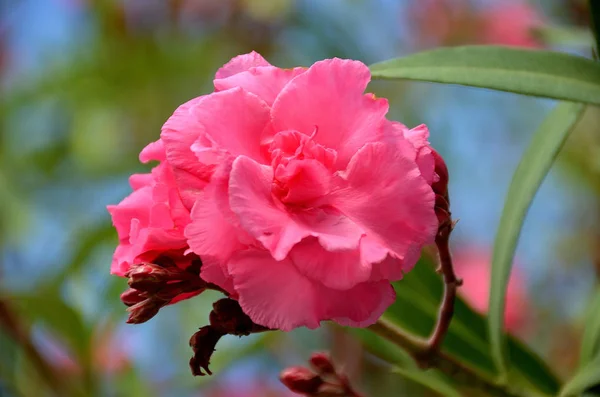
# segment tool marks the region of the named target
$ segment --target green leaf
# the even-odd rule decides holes
[[[591,362],[582,368],[568,381],[564,385],[560,392],[559,397],[563,397],[576,396],[595,386],[600,385],[600,354]]]
[[[405,79],[479,87],[528,95],[600,105],[600,65],[586,58],[557,52],[522,49],[494,46],[461,46],[463,47],[442,48],[424,52],[375,64],[370,66],[372,78],[389,79]]]
[[[504,315],[506,290],[516,246],[526,213],[537,191],[569,133],[578,120],[584,109],[585,105],[565,102],[558,105],[544,121],[533,137],[516,170],[509,188],[496,237],[492,261],[492,278],[490,292],[489,317],[489,329],[493,360],[501,376],[505,376],[507,372],[507,359],[505,355],[503,319]]]
[[[413,359],[407,352],[383,338],[382,338],[365,328],[355,328],[347,327],[346,330],[354,335],[361,341],[368,352],[386,362],[404,368],[415,368],[417,367]]]
[[[462,397],[462,395],[448,379],[440,374],[437,374],[440,376],[434,376],[432,370],[426,371],[422,371],[415,369],[408,369],[396,367],[392,371],[410,380],[425,387],[439,395],[445,397]]]
[[[586,317],[586,325],[582,339],[580,353],[580,366],[583,367],[591,361],[597,356],[600,356],[600,290],[599,288],[594,297],[588,310],[588,313]]]
[[[405,275],[404,279],[394,284],[397,294],[397,301],[386,311],[384,318],[407,331],[423,337],[428,337],[437,316],[437,309],[443,293],[443,284],[440,276],[434,270],[435,266],[428,257],[423,257],[411,272]],[[497,374],[490,352],[490,345],[487,332],[488,326],[485,318],[476,312],[459,297],[455,303],[455,313],[448,333],[444,341],[443,350],[459,360],[464,364],[492,378],[496,378]],[[508,344],[511,355],[515,358],[513,370],[510,375],[511,382],[524,388],[534,388],[548,395],[556,395],[560,386],[558,381],[541,359],[514,338],[509,336]],[[377,336],[367,329],[348,329],[359,338],[368,351],[384,361],[403,368],[416,369],[416,366],[408,353],[386,340]]]
[[[438,393],[443,396],[454,396],[458,397],[462,395],[456,390],[456,386],[442,373],[438,370],[432,369],[425,371],[419,369],[409,354],[404,350],[364,328],[345,328],[350,332],[359,338],[363,343],[368,352],[388,363],[393,365],[392,371],[401,375],[409,380],[426,387],[428,389]]]

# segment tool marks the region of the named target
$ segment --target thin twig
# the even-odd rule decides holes
[[[444,284],[444,291],[442,300],[438,314],[437,321],[431,335],[428,340],[426,349],[423,353],[426,355],[434,355],[439,352],[445,336],[448,331],[454,312],[454,304],[457,292],[457,288],[462,284],[462,280],[457,278],[453,267],[452,258],[449,247],[449,239],[454,223],[449,220],[439,228],[438,233],[435,240],[438,250],[440,264],[439,269],[442,273]]]
[[[6,332],[16,343],[20,345],[23,350],[40,375],[57,396],[68,396],[67,388],[62,379],[52,366],[43,357],[30,339],[28,334],[24,329],[22,325],[12,311],[7,302],[0,300],[0,327],[4,328]]]

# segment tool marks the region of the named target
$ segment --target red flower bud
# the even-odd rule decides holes
[[[297,393],[308,395],[312,395],[318,393],[320,387],[324,382],[322,378],[308,369],[303,367],[291,367],[281,372],[280,377],[281,382],[291,391]]]
[[[158,312],[160,308],[166,304],[166,302],[150,298],[148,298],[128,308],[127,311],[130,313],[128,318],[127,323],[132,324],[136,324],[143,323],[149,320],[155,316]]]
[[[123,303],[127,306],[132,306],[146,299],[141,292],[135,289],[131,288],[129,288],[120,295],[120,298]]]
[[[310,363],[315,370],[320,374],[331,374],[335,373],[335,369],[331,360],[329,356],[325,353],[314,353],[310,359]]]

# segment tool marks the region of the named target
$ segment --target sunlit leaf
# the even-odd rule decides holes
[[[489,317],[489,327],[492,356],[502,378],[507,372],[507,362],[505,345],[504,324],[505,296],[516,246],[527,211],[537,191],[569,133],[578,120],[584,109],[584,105],[565,102],[558,105],[544,121],[533,137],[515,172],[507,194],[495,242],[492,261],[492,276],[490,292]]]
[[[583,367],[568,381],[564,385],[560,392],[559,397],[567,397],[579,395],[588,389],[600,385],[600,354],[595,359]]]
[[[407,369],[396,367],[392,371],[399,374],[405,378],[419,384],[441,396],[446,397],[461,397],[463,396],[449,380],[441,375],[433,377],[431,371],[422,371],[415,369]]]
[[[472,86],[535,96],[595,104],[600,105],[600,65],[586,58],[557,52],[523,49],[495,46],[464,46],[437,49],[378,63],[370,66],[373,78],[390,79],[405,79]]]
[[[443,284],[440,277],[434,270],[434,266],[427,257],[423,257],[419,263],[401,281],[394,283],[397,294],[397,301],[386,311],[384,318],[405,330],[422,337],[428,337],[437,316],[437,308],[442,297]],[[490,352],[490,345],[487,333],[487,323],[484,317],[474,311],[459,297],[455,304],[455,312],[450,328],[443,345],[444,351],[456,358],[464,364],[493,379],[497,374]],[[511,355],[516,359],[510,377],[511,381],[522,388],[534,388],[548,395],[556,395],[560,386],[557,379],[542,360],[520,342],[509,335],[508,345]],[[414,362],[407,353],[389,342],[374,335],[368,330],[351,330],[363,343],[369,352],[387,362],[403,368],[415,368]],[[412,363],[411,367],[406,366],[408,362]]]
[[[585,366],[596,357],[600,355],[600,288],[595,295],[588,310],[588,313],[586,317],[585,328],[582,339],[580,353],[580,366]]]

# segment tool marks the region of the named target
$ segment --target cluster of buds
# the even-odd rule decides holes
[[[218,341],[225,335],[235,335],[239,337],[270,330],[268,328],[255,324],[242,310],[238,302],[232,299],[226,298],[213,303],[213,309],[209,316],[209,325],[203,327],[190,338],[190,345],[193,350],[194,354],[189,363],[193,376],[205,376],[203,370],[209,375],[213,375],[209,368],[210,359]]]
[[[335,368],[333,363],[328,355],[324,353],[314,353],[311,357],[309,361],[311,368],[301,367],[294,367],[288,368],[281,372],[280,377],[281,382],[292,392],[309,397],[362,397],[362,395],[355,391],[350,384],[348,377]]]
[[[129,279],[128,284],[130,288],[121,294],[121,300],[128,308],[129,315],[127,323],[136,324],[146,322],[156,315],[160,309],[164,306],[189,296],[196,295],[211,287],[199,277],[201,262],[199,258],[192,261],[191,265],[186,270],[179,268],[169,257],[159,257],[152,263],[142,263],[133,265],[125,275]]]

